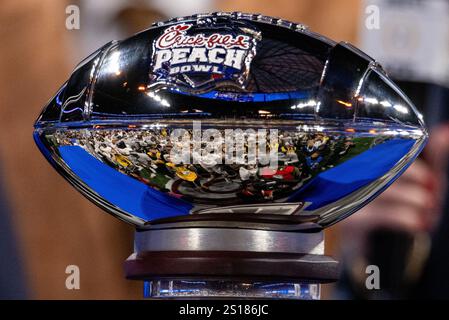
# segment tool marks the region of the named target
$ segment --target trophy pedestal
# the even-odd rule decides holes
[[[323,232],[291,231],[278,231],[254,229],[222,228],[211,227],[201,228],[190,227],[185,228],[155,229],[135,232],[135,251],[125,262],[126,278],[145,281],[144,292],[146,298],[258,298],[305,299],[319,299],[320,284],[335,281],[338,277],[338,262],[330,257],[324,255],[324,243]]]

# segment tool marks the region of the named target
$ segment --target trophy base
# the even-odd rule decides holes
[[[210,228],[175,228],[137,231],[135,238],[135,252],[124,262],[127,279],[144,280],[144,294],[146,298],[208,299],[217,298],[228,298],[245,299],[249,298],[278,299],[319,299],[320,284],[337,281],[339,265],[333,258],[324,255],[324,240],[322,232],[296,232],[244,229]]]

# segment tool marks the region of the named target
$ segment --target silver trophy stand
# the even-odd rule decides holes
[[[226,227],[226,223],[221,223],[214,227],[195,226],[190,227],[174,224],[160,225],[147,230],[138,230],[135,234],[135,252],[124,262],[127,279],[144,280],[144,297],[154,299],[208,299],[223,298],[248,299],[320,299],[320,284],[336,281],[338,277],[339,262],[324,254],[324,233],[312,223],[305,223],[281,230],[270,230],[263,224],[242,224],[237,228],[230,225]]]

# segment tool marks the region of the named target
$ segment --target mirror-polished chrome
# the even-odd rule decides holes
[[[35,124],[35,141],[47,159],[68,181],[90,200],[117,217],[141,228],[148,228],[160,223],[206,221],[211,227],[227,220],[247,223],[261,221],[287,225],[307,221],[325,228],[360,209],[392,183],[418,155],[428,138],[422,117],[413,105],[372,58],[347,43],[336,43],[297,24],[275,18],[239,13],[215,13],[179,18],[158,24],[128,39],[109,43],[83,61],[44,109]]]
[[[324,237],[323,232],[303,233],[305,232],[284,232],[261,230],[214,228],[179,228],[175,229],[154,230],[135,233],[135,253],[138,254],[150,251],[234,251],[259,252],[272,252],[291,253],[324,254]]]

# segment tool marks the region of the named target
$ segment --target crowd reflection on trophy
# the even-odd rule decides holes
[[[171,159],[173,147],[177,142],[170,138],[170,129],[163,125],[150,125],[151,128],[136,130],[132,128],[121,129],[71,130],[58,131],[46,137],[52,146],[53,151],[57,154],[60,146],[78,146],[105,164],[157,190],[200,204],[216,204],[222,202],[227,205],[257,202],[282,201],[320,173],[332,168],[373,147],[391,139],[391,135],[376,135],[370,134],[362,136],[334,133],[293,131],[279,130],[276,142],[265,144],[267,154],[276,153],[277,166],[263,165],[257,161],[248,160],[249,148],[253,147],[258,148],[256,135],[240,130],[235,131],[234,141],[242,140],[243,154],[241,164],[225,159],[227,152],[225,143],[220,143],[222,159],[217,161],[216,153],[207,153],[198,156],[198,163],[184,163]],[[210,142],[202,142],[199,152],[203,151]],[[187,139],[191,142],[192,130],[188,130]],[[193,142],[188,145],[193,154]],[[237,151],[232,150],[234,158]]]
[[[78,130],[58,131],[47,139],[53,143],[55,153],[58,146],[78,146],[107,165],[148,185],[157,190],[193,200],[199,203],[209,203],[223,200],[228,204],[259,200],[269,201],[282,199],[321,172],[333,167],[383,141],[386,138],[363,137],[355,138],[343,135],[329,136],[324,133],[312,133],[281,131],[279,135],[279,143],[267,146],[269,154],[274,147],[278,157],[278,168],[257,164],[225,164],[225,160],[217,166],[214,153],[201,157],[200,164],[176,164],[170,157],[173,146],[168,128],[135,131],[131,129],[125,130],[118,129],[106,130]],[[245,142],[244,146],[246,155],[250,141]]]

